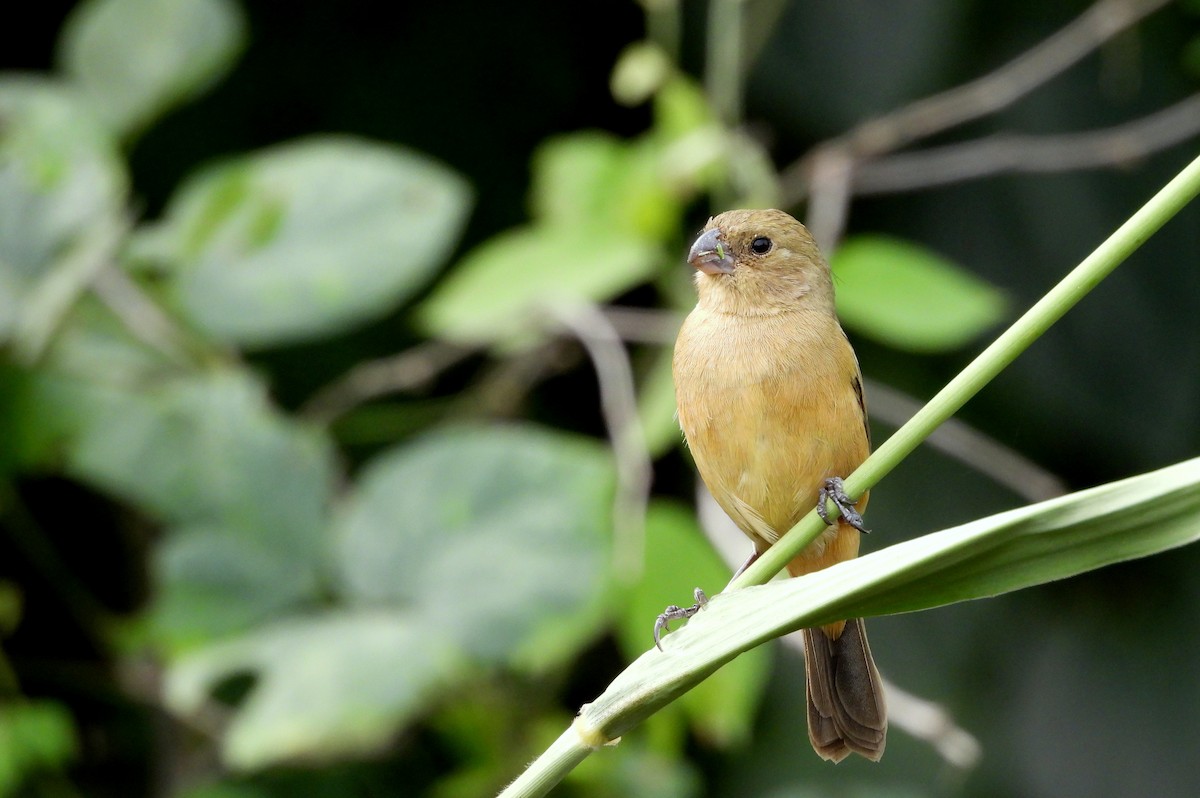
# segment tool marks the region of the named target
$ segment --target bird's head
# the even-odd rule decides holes
[[[696,280],[701,303],[720,311],[742,315],[763,315],[806,307],[833,311],[833,290],[830,271],[808,230],[789,214],[778,210],[734,210],[712,217],[690,249],[688,260],[697,270]]]

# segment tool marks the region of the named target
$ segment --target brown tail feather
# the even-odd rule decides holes
[[[814,749],[824,759],[839,762],[853,751],[876,762],[883,756],[886,740],[886,708],[879,675],[873,662],[862,619],[848,620],[841,635],[834,640],[822,629],[804,629],[809,737]]]

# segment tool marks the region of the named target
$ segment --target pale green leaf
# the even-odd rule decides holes
[[[529,659],[534,640],[565,656],[583,642],[580,636],[595,633],[595,603],[605,589],[613,482],[612,462],[605,449],[593,441],[530,427],[460,427],[435,433],[378,457],[366,467],[337,522],[336,561],[343,592],[351,602],[372,605],[387,603],[413,608],[478,658],[489,660]],[[566,634],[569,648],[554,639]]]
[[[568,227],[525,227],[499,235],[468,253],[418,310],[418,319],[428,333],[460,342],[491,342],[556,323],[546,310],[556,305],[567,308],[581,301],[605,302],[651,278],[659,261],[658,248],[630,236],[607,235],[592,228]]]
[[[253,675],[254,685],[230,721],[221,745],[223,762],[236,769],[254,769],[291,760],[328,761],[375,752],[392,739],[394,733],[463,675],[463,662],[447,638],[407,613],[367,609],[295,618],[258,629],[248,636],[201,649],[179,660],[168,669],[164,696],[168,707],[184,716],[202,712],[213,689],[232,675]]]
[[[84,235],[105,225],[116,226],[128,188],[128,178],[113,139],[75,94],[60,84],[37,78],[0,76],[0,203],[0,341],[10,334],[22,316],[31,313],[28,299],[45,292],[44,286],[54,278],[68,253]]]
[[[532,162],[531,211],[539,226],[589,228],[598,238],[611,239],[630,237],[651,242],[662,241],[674,233],[681,212],[683,192],[670,181],[666,151],[656,137],[645,136],[634,140],[624,140],[600,131],[587,131],[552,138],[538,147]]]
[[[76,389],[73,412],[78,416],[67,450],[67,472],[95,487],[114,493],[173,527],[154,560],[161,587],[155,609],[159,629],[176,646],[232,631],[289,605],[315,597],[333,481],[331,447],[322,433],[291,423],[269,406],[262,386],[239,373],[217,373],[204,378],[179,378],[138,394],[82,382]]]
[[[611,204],[614,185],[619,181],[629,144],[614,136],[600,131],[589,131],[550,138],[538,146],[533,155],[530,194],[531,213],[539,222],[557,226],[605,228],[616,213]]]
[[[919,352],[937,352],[959,349],[1004,318],[1007,302],[998,290],[937,254],[910,242],[878,235],[865,235],[848,239],[832,256],[831,263],[835,277],[838,314],[847,327],[896,348]]]
[[[266,346],[331,334],[385,314],[422,287],[456,244],[469,204],[469,191],[460,177],[427,157],[398,147],[346,137],[321,137],[287,144],[227,162],[203,172],[185,183],[167,209],[164,229],[154,230],[152,252],[168,255],[168,289],[184,313],[211,336],[246,346]]]
[[[656,94],[675,69],[669,56],[660,46],[644,40],[628,45],[618,56],[610,78],[610,90],[614,98],[623,105],[634,106],[641,104]]]
[[[89,0],[75,7],[64,28],[58,55],[60,65],[88,96],[94,108],[115,131],[126,135],[141,128],[170,108],[204,91],[231,67],[246,38],[246,25],[240,6],[232,0]]]

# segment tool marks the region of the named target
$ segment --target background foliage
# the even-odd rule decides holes
[[[38,6],[32,23],[0,32],[0,268],[0,795],[216,796],[486,794],[497,789],[648,643],[650,619],[663,606],[727,579],[693,511],[691,466],[673,425],[668,363],[674,321],[692,300],[681,253],[710,210],[736,204],[783,204],[813,218],[823,184],[785,165],[865,121],[996,69],[1085,12],[1085,4],[781,2],[744,3],[741,25],[724,25],[733,3],[417,4],[391,11],[363,3],[238,4],[227,0],[93,0]],[[991,601],[872,621],[873,648],[889,680],[938,704],[979,741],[983,758],[957,767],[927,743],[895,730],[884,763],[827,766],[806,750],[801,667],[790,649],[747,654],[571,776],[564,795],[1189,795],[1200,775],[1187,750],[1200,693],[1190,673],[1200,647],[1192,549]],[[1200,449],[1200,330],[1193,309],[1200,287],[1200,213],[1182,214],[964,411],[964,420],[999,443],[961,434],[919,452],[873,493],[869,523],[890,541],[1187,458]],[[878,438],[958,369],[1001,322],[1014,318],[1192,156],[1194,142],[1080,173],[1033,166],[1042,139],[1028,140],[1014,173],[875,194],[862,183],[833,256],[841,310],[867,375]],[[1197,91],[1196,4],[1108,2],[1113,8],[1166,5],[1021,100],[930,143],[973,142],[998,132],[1045,136],[1103,128],[1151,115]],[[813,223],[831,250],[841,230]],[[1061,166],[1081,150],[1049,148]]]

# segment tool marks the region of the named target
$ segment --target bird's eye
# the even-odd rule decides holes
[[[770,238],[764,237],[756,237],[751,243],[751,249],[753,253],[760,255],[767,253],[772,247],[772,242]]]

